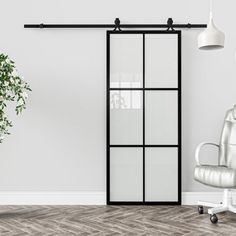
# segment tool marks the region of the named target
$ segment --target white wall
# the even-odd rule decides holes
[[[208,5],[206,0],[121,0],[117,1],[109,0],[43,0],[39,1],[31,0],[1,0],[0,27],[0,50],[9,54],[12,59],[16,61],[19,71],[31,85],[33,90],[29,99],[28,108],[21,117],[11,116],[15,124],[11,134],[0,147],[0,191],[105,191],[105,30],[95,29],[78,30],[74,29],[23,29],[23,23],[112,23],[115,17],[120,17],[122,23],[165,23],[168,17],[173,17],[176,23],[206,23],[208,18]],[[194,149],[199,142],[207,140],[218,141],[225,110],[231,107],[236,101],[236,63],[234,59],[234,52],[236,48],[235,14],[236,2],[232,0],[215,0],[215,22],[226,34],[226,46],[224,50],[216,51],[199,51],[196,46],[196,39],[200,29],[183,30],[182,60],[183,77],[183,191],[216,191],[207,188],[193,181],[192,176],[194,165]],[[212,155],[206,156],[206,160],[214,160],[215,151]]]

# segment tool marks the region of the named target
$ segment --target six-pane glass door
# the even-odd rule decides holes
[[[110,32],[109,77],[109,111],[110,115],[109,128],[110,132],[109,147],[109,173],[110,183],[109,203],[116,202],[178,202],[178,170],[179,160],[178,143],[179,139],[178,132],[178,109],[179,94],[178,85],[178,34],[144,33],[114,33]]]

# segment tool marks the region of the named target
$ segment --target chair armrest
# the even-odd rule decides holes
[[[201,143],[197,146],[197,147],[195,151],[195,158],[197,165],[202,165],[200,163],[199,154],[202,147],[206,145],[210,145],[215,146],[219,148],[219,145],[214,143],[207,142],[203,142]]]

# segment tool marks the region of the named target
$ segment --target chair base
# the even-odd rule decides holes
[[[209,209],[208,210],[208,214],[213,215],[214,215],[221,212],[229,211],[235,213],[236,213],[236,205],[233,205],[232,197],[232,193],[231,190],[225,189],[224,192],[223,198],[223,202],[219,204],[212,203],[208,202],[204,202],[200,201],[198,202],[198,206],[202,206],[213,207]]]

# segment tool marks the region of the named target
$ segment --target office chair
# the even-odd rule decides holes
[[[203,214],[203,206],[213,207],[207,210],[210,215],[210,219],[213,224],[218,223],[218,218],[216,214],[222,212],[226,211],[230,211],[236,213],[236,206],[233,205],[232,198],[232,194],[231,189],[236,188],[236,104],[233,109],[227,111],[224,123],[220,141],[219,145],[214,143],[206,142],[200,143],[197,147],[195,153],[195,157],[197,165],[194,172],[194,179],[199,182],[206,185],[218,188],[224,189],[223,200],[220,204],[216,204],[207,202],[198,201],[198,210],[199,214]],[[206,145],[211,145],[218,148],[218,165],[202,165],[200,162],[199,155],[201,148]]]

